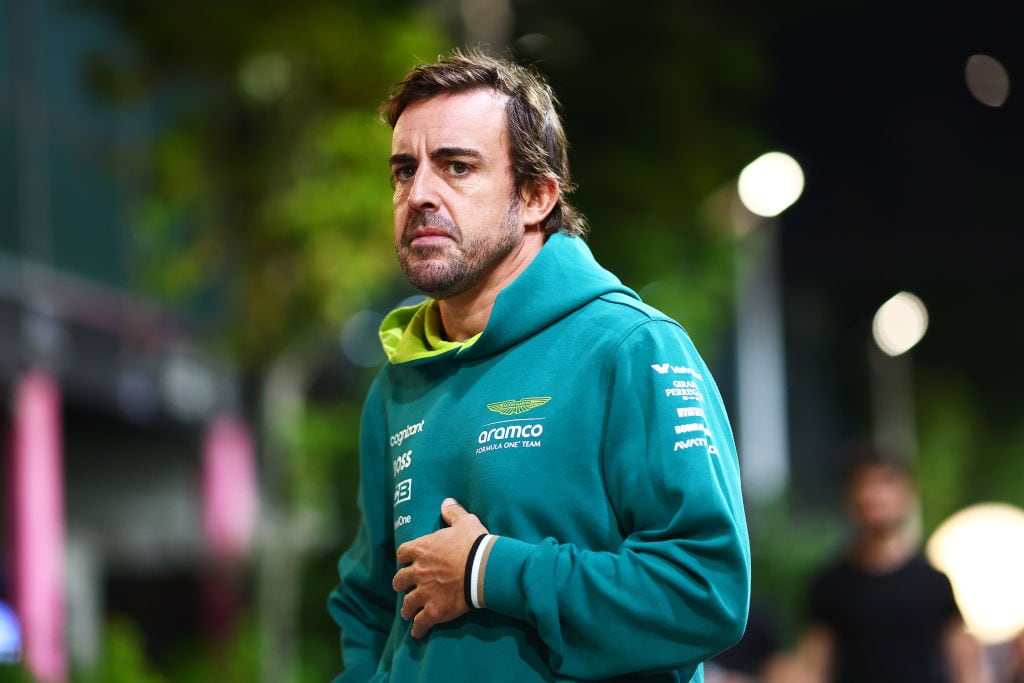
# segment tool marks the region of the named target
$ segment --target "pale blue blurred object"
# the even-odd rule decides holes
[[[0,600],[0,664],[16,663],[20,661],[21,655],[21,632],[18,620],[13,610]]]

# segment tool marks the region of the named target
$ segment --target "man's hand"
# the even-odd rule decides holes
[[[414,638],[423,638],[433,626],[453,620],[469,611],[470,607],[466,604],[463,587],[467,560],[472,546],[477,537],[488,532],[476,516],[468,512],[454,499],[448,498],[441,503],[441,516],[448,527],[401,545],[397,551],[397,561],[403,566],[394,577],[393,587],[396,592],[408,591],[402,603],[401,614],[404,620],[413,619],[412,634]]]

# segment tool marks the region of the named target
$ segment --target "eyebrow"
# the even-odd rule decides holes
[[[430,159],[434,160],[458,157],[466,157],[476,159],[482,159],[482,154],[478,151],[471,148],[455,147],[442,147],[432,151],[429,155]],[[399,153],[392,155],[389,159],[389,165],[392,166],[414,162],[416,157],[407,153]]]

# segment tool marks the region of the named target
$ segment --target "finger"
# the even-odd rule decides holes
[[[431,617],[426,609],[421,609],[415,616],[412,624],[411,635],[415,638],[419,639],[425,637],[436,623]]]
[[[400,545],[396,552],[396,559],[400,565],[409,565],[415,560],[415,541],[410,541]]]
[[[410,570],[407,568],[398,571],[395,575],[392,582],[392,586],[395,591],[400,593],[408,590],[414,587],[415,583]]]
[[[449,526],[453,526],[458,519],[467,513],[466,509],[456,500],[452,498],[446,498],[441,505],[441,514],[442,518]]]
[[[420,595],[421,591],[413,590],[404,597],[400,611],[402,618],[407,621],[417,616],[417,614],[422,612],[426,598]]]

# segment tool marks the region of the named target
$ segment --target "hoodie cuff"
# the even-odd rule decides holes
[[[537,546],[532,544],[499,535],[492,543],[487,561],[483,584],[484,605],[489,609],[506,615],[525,620],[527,615],[524,594],[522,587],[522,576],[529,556]]]

